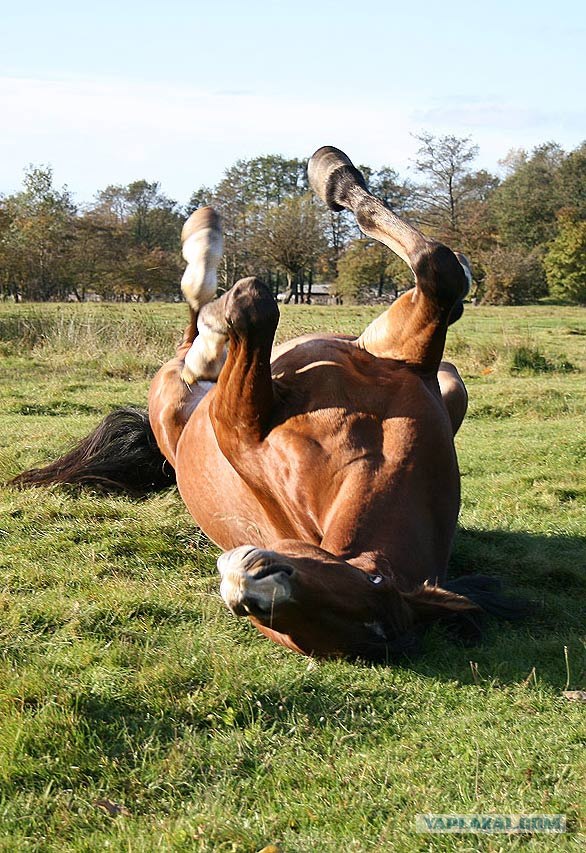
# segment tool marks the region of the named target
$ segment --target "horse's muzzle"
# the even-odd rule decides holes
[[[217,563],[221,578],[220,593],[227,606],[234,615],[245,616],[270,617],[276,607],[292,599],[291,577],[294,569],[284,556],[275,552],[248,546],[241,546],[221,555]]]

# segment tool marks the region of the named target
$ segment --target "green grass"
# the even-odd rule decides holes
[[[262,638],[250,625],[229,615],[219,598],[214,549],[193,523],[174,491],[140,501],[57,489],[0,491],[0,851],[255,851],[272,842],[288,853],[357,851],[550,850],[554,843],[546,837],[426,836],[413,832],[416,813],[566,813],[569,833],[554,842],[557,849],[574,850],[585,840],[586,708],[561,696],[565,688],[586,689],[584,638],[586,579],[586,311],[559,307],[501,309],[469,308],[450,333],[447,353],[460,367],[470,391],[470,413],[457,439],[464,488],[461,522],[452,560],[452,575],[471,570],[497,575],[535,602],[535,611],[523,625],[490,624],[482,646],[463,648],[437,629],[426,638],[423,656],[399,668],[372,667],[348,662],[317,662],[296,656]],[[151,373],[170,355],[185,318],[184,306],[4,306],[0,306],[0,480],[54,456],[118,404],[144,405]],[[312,330],[360,331],[377,310],[291,307],[282,311],[281,338]],[[129,812],[112,817],[94,803],[106,797]]]

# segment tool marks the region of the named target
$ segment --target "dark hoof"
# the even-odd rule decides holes
[[[331,210],[338,211],[348,207],[349,191],[358,185],[362,190],[367,190],[366,182],[359,170],[355,168],[350,159],[340,150],[331,146],[325,146],[315,151],[308,164],[308,178],[311,187],[316,194]]]

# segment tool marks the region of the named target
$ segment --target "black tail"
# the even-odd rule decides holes
[[[105,491],[125,491],[135,494],[143,494],[164,489],[175,484],[175,472],[159,450],[146,412],[132,408],[121,408],[108,415],[93,432],[66,454],[43,468],[35,468],[24,472],[11,481],[12,486],[43,486],[53,484],[73,484],[86,485]]]

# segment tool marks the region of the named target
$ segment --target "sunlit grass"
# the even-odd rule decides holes
[[[418,812],[565,813],[570,832],[554,846],[573,851],[584,828],[585,706],[563,699],[564,688],[585,689],[584,627],[586,579],[586,311],[567,308],[469,309],[450,333],[447,352],[466,376],[471,409],[457,440],[464,500],[452,563],[453,577],[469,570],[497,575],[535,602],[534,612],[523,625],[489,624],[484,645],[465,649],[437,630],[428,635],[422,657],[399,668],[369,667],[351,663],[308,661],[272,644],[225,610],[218,593],[216,550],[195,527],[174,490],[142,501],[58,489],[0,491],[0,851],[254,851],[273,841],[285,851],[552,850],[548,839],[416,836],[413,821]],[[54,456],[119,404],[145,405],[150,373],[169,356],[185,322],[184,306],[26,306],[0,306],[0,480]],[[283,308],[280,336],[323,330],[359,333],[378,310],[315,307]],[[516,351],[538,352],[554,370],[512,369]],[[126,811],[114,817],[95,803],[106,798]]]

